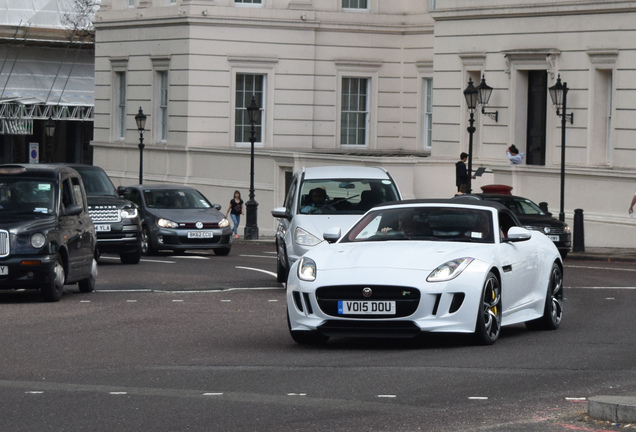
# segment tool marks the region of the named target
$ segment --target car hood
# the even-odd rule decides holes
[[[90,207],[101,206],[112,206],[116,208],[121,209],[133,206],[131,202],[127,200],[123,199],[119,197],[103,195],[93,195],[87,197],[88,204]]]
[[[344,234],[354,223],[360,219],[361,215],[320,215],[314,214],[310,215],[298,214],[294,217],[294,223],[296,227],[299,227],[321,239],[323,238],[323,234],[326,230],[337,227],[341,229],[341,233]]]
[[[516,214],[516,215],[520,222],[524,225],[539,226],[562,227],[566,225],[565,223],[554,218],[549,216],[524,215]]]
[[[396,241],[369,242],[357,243],[338,243],[315,249],[306,255],[315,260],[319,269],[326,270],[373,268],[416,269],[431,271],[447,261],[464,257],[482,258],[488,253],[485,249],[496,245],[448,242],[414,241]]]
[[[6,215],[2,213],[2,221],[0,224],[0,229],[10,230],[18,233],[48,229],[55,224],[55,217],[51,215],[42,215],[10,214]]]
[[[192,222],[193,223],[198,221],[206,223],[217,223],[224,219],[224,215],[215,209],[153,209],[149,211],[155,218],[164,218],[175,222],[184,223]]]

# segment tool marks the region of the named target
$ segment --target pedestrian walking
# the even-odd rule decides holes
[[[633,209],[635,204],[636,206],[636,192],[631,202],[631,204],[629,208],[628,212],[631,218],[632,216],[633,218]]]
[[[229,213],[233,223],[233,232],[236,239],[240,238],[239,237],[238,232],[238,227],[240,222],[240,218],[243,213],[244,215],[243,199],[242,201],[240,191],[236,190],[233,198],[230,202],[229,206],[226,212],[226,219]]]
[[[463,184],[466,189],[468,182],[468,171],[466,166],[466,162],[469,155],[463,151],[460,155],[460,160],[456,164],[456,181],[457,191],[459,192],[461,191],[461,187]]]

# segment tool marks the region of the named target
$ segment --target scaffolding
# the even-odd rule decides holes
[[[94,13],[99,5],[99,1],[81,0],[0,0],[0,27],[4,27],[6,36],[0,39],[0,135],[29,135],[33,133],[33,120],[93,121],[94,103],[94,44],[86,39],[92,36],[92,31],[87,31],[86,10],[81,8],[89,6],[89,12]],[[56,35],[49,38],[45,34]],[[11,28],[11,34],[5,30]]]

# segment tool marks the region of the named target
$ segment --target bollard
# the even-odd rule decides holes
[[[585,252],[584,239],[584,224],[583,209],[574,209],[574,222],[573,231],[574,229],[573,238],[573,252]]]

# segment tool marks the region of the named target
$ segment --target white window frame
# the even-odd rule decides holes
[[[371,79],[367,77],[355,76],[343,76],[340,81],[341,85],[339,94],[340,96],[340,121],[339,136],[340,146],[344,148],[359,148],[361,147],[368,148],[369,142],[370,110],[370,83]],[[365,106],[361,109],[354,111],[353,110],[345,112],[342,104],[342,100],[344,96],[345,80],[364,80],[365,87],[364,90]],[[363,143],[348,143],[343,142],[344,117],[349,113],[356,115],[364,114],[364,134]],[[354,96],[361,97],[362,93],[361,92],[354,95]]]
[[[377,86],[379,74],[378,72],[383,62],[369,61],[343,60],[336,60],[335,65],[337,71],[336,76],[337,81],[336,88],[336,96],[337,120],[335,141],[338,148],[349,149],[375,149],[377,142],[376,138],[377,118]],[[342,124],[342,88],[343,78],[362,78],[367,79],[367,101],[366,136],[364,145],[360,144],[343,144],[341,140]]]
[[[351,12],[353,11],[354,12],[359,11],[357,12],[366,11],[370,11],[370,4],[371,0],[366,0],[366,7],[362,8],[363,7],[346,7],[342,6],[342,4],[344,0],[340,0],[341,7],[343,11]],[[359,2],[363,0],[347,0],[350,1],[355,1]]]
[[[278,57],[227,56],[231,69],[231,84],[230,93],[232,96],[228,115],[231,120],[229,137],[228,139],[231,146],[238,148],[252,147],[250,142],[235,142],[236,110],[236,84],[237,74],[261,75],[264,77],[263,84],[263,99],[261,109],[261,142],[255,142],[255,147],[273,147],[273,118],[269,114],[273,109],[273,93],[274,69],[278,61]]]
[[[433,77],[422,77],[422,89],[421,110],[422,114],[421,119],[421,141],[423,150],[430,151],[432,147],[432,131],[433,123],[432,119],[433,111]]]
[[[135,6],[135,0],[127,0],[127,7],[130,8],[134,8]]]
[[[154,141],[158,143],[164,143],[168,141],[169,129],[170,81],[170,57],[151,57],[154,78],[153,81],[153,114],[156,120],[153,124]]]
[[[124,141],[126,133],[127,103],[127,75],[128,57],[110,58],[112,72],[111,85],[111,133],[113,141]],[[123,76],[123,89],[121,80]]]
[[[237,110],[245,111],[245,118],[247,118],[247,107],[251,101],[251,95],[246,93],[239,95],[236,83],[239,77],[239,76],[262,77],[262,85],[260,89],[255,89],[255,92],[259,93],[260,97],[256,102],[261,109],[266,103],[265,97],[267,86],[267,75],[260,73],[239,72],[234,75],[234,80],[235,88],[233,93],[234,95],[234,101],[239,100],[239,96],[245,101],[246,106],[241,108],[235,105],[234,110],[234,122],[235,126],[232,131],[234,144],[238,147],[243,146],[247,144],[251,146],[249,139],[245,141],[237,141],[236,136]],[[261,132],[257,138],[261,138],[255,142],[255,146],[263,147],[263,134],[264,130],[263,126],[264,122],[263,115],[263,111],[261,111],[261,116],[259,124],[255,124],[255,128],[257,127],[261,129]],[[245,136],[250,137],[250,131]]]
[[[259,8],[263,7],[263,0],[257,0],[260,2],[256,3],[252,2],[248,3],[244,3],[243,1],[234,0],[234,6],[239,7],[254,7]]]

